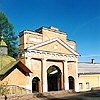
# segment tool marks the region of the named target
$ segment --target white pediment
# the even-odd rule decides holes
[[[79,56],[79,54],[72,48],[71,47],[71,46],[67,44],[60,39],[59,38],[55,38],[48,41],[44,42],[43,42],[31,47],[28,47],[27,50],[31,50],[36,49],[43,46],[47,45],[56,41],[60,43],[61,45],[67,49],[72,53],[75,55]],[[56,47],[55,46],[55,48],[56,48]]]

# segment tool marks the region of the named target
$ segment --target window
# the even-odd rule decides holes
[[[89,82],[86,82],[86,89],[89,89],[90,87],[90,86]]]
[[[83,89],[83,84],[81,83],[79,83],[79,89]]]

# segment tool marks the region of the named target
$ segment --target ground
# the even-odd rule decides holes
[[[75,93],[66,91],[58,91],[54,92],[42,93],[36,93],[25,95],[17,95],[9,96],[7,100],[100,100],[100,90],[94,90],[96,91],[91,91],[79,93]],[[0,100],[4,100],[3,96],[1,99],[0,97]]]

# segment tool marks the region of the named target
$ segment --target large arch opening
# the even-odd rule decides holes
[[[47,75],[48,85],[48,91],[56,91],[61,90],[61,70],[59,69],[60,68],[54,65],[53,65],[49,67],[47,71]]]
[[[38,77],[34,77],[32,80],[32,92],[39,92],[39,85],[40,79]]]
[[[68,77],[69,81],[69,89],[73,89],[71,90],[75,89],[74,84],[74,78],[71,76]]]

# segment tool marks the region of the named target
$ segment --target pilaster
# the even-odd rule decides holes
[[[63,60],[64,68],[64,82],[65,90],[69,90],[69,86],[68,77],[68,67],[66,59],[64,62]]]
[[[64,72],[62,72],[61,77],[61,90],[64,90]]]
[[[26,33],[24,33],[24,48],[25,50],[27,46],[26,45],[27,40],[26,39]]]
[[[48,87],[47,82],[47,72],[46,63],[46,59],[42,59],[42,67],[43,71],[42,69],[43,78],[42,76],[43,84],[43,92],[47,92],[48,91],[47,88]]]
[[[75,91],[78,92],[79,92],[79,88],[78,75],[78,62],[76,60],[76,74],[75,87]]]

